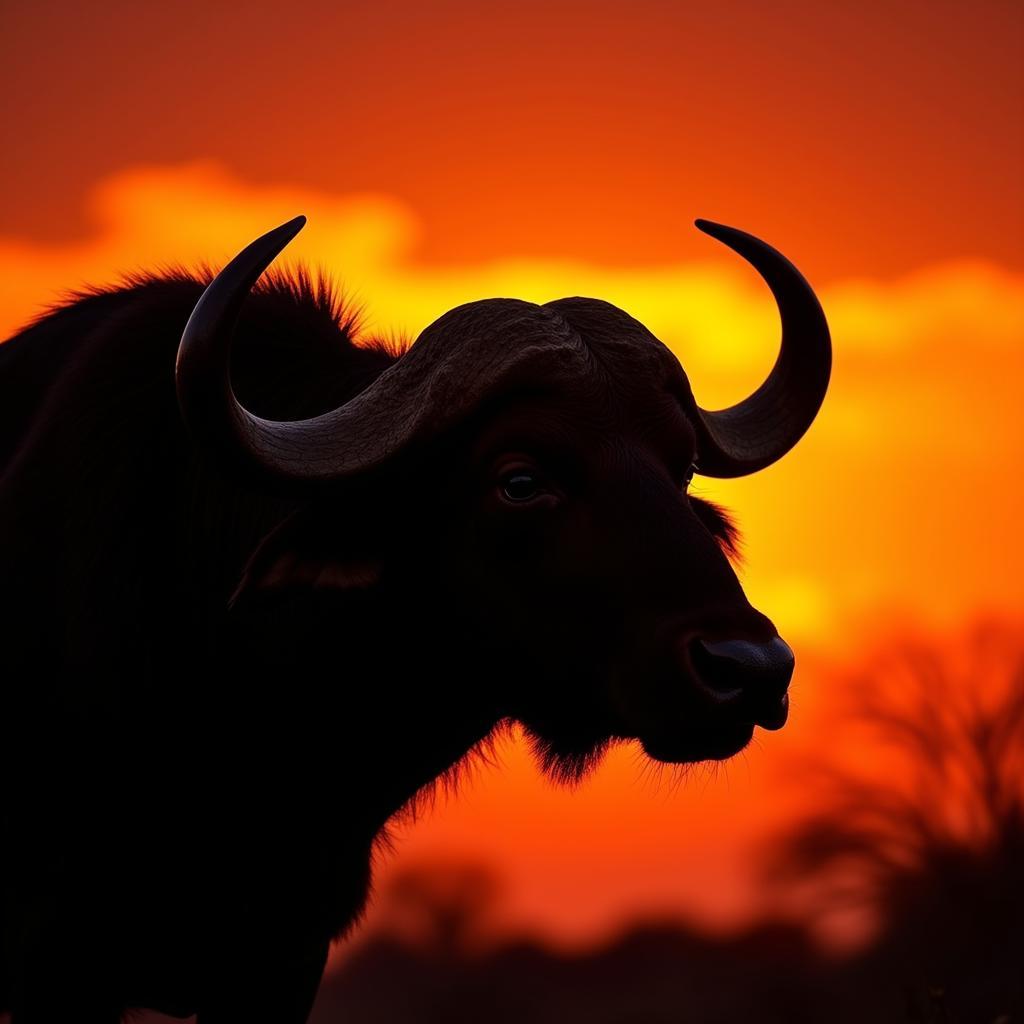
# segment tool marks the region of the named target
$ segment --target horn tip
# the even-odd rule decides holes
[[[719,238],[723,235],[735,230],[725,225],[702,218],[697,218],[694,223],[698,230],[713,237]]]
[[[261,271],[288,245],[305,225],[307,218],[302,214],[287,221],[272,229],[253,242],[249,250],[245,250],[242,255],[247,254],[250,250],[254,253],[259,253],[263,261]]]
[[[307,217],[301,214],[282,224],[277,230],[282,233],[287,233],[289,237],[293,237],[307,224]]]

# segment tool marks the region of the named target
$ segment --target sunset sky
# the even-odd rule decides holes
[[[469,299],[506,294],[539,301],[576,293],[609,299],[642,320],[680,356],[702,406],[728,405],[750,392],[770,369],[779,339],[776,311],[761,281],[742,261],[691,226],[697,216],[745,228],[783,250],[814,284],[833,329],[834,385],[810,434],[778,466],[741,481],[699,482],[698,490],[734,509],[745,535],[745,590],[797,649],[793,722],[717,772],[698,771],[677,789],[642,777],[635,750],[622,749],[577,793],[542,782],[518,743],[502,747],[502,769],[483,767],[458,795],[398,832],[397,852],[380,864],[453,856],[493,863],[506,880],[514,922],[566,941],[588,941],[636,914],[680,913],[725,926],[758,909],[750,864],[757,842],[802,801],[797,759],[828,745],[829,678],[905,628],[951,637],[984,614],[1024,621],[1023,470],[1024,412],[1024,7],[1014,2],[809,3],[532,2],[485,4],[463,0],[238,5],[39,2],[0,5],[0,91],[5,157],[0,163],[0,334],[6,336],[65,289],[157,265],[225,261],[254,236],[299,212],[310,219],[287,256],[327,267],[364,310],[368,330],[412,336],[444,310]]]

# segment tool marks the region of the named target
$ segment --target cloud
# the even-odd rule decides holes
[[[637,315],[691,364],[714,374],[761,372],[772,362],[777,331],[775,308],[765,288],[747,266],[709,240],[707,262],[621,269],[570,261],[511,260],[462,265],[422,264],[415,257],[422,230],[414,212],[390,196],[370,194],[339,196],[288,186],[252,185],[234,177],[212,160],[172,166],[130,168],[99,183],[88,203],[95,230],[90,238],[68,244],[43,245],[10,239],[0,241],[3,290],[0,294],[0,322],[8,329],[70,283],[110,281],[123,271],[172,263],[224,262],[252,237],[302,211],[310,221],[287,255],[325,266],[365,302],[373,322],[382,329],[399,328],[412,335],[453,304],[496,294],[512,294],[539,302],[568,293],[602,295]],[[848,350],[877,356],[921,346],[928,338],[958,329],[976,337],[979,311],[985,318],[983,343],[1005,348],[1024,331],[1024,278],[980,262],[929,267],[896,282],[849,281],[821,290],[836,335]]]
[[[1015,605],[1024,558],[1003,539],[1016,533],[1021,511],[1021,487],[1007,470],[1019,464],[1024,421],[1018,383],[1024,376],[1024,277],[979,261],[928,266],[897,280],[839,280],[818,290],[836,342],[831,392],[814,427],[796,451],[769,472],[741,482],[703,482],[704,492],[737,508],[746,533],[748,554],[747,587],[753,599],[799,636],[836,638],[844,621],[883,601],[924,612],[957,615],[980,605]],[[416,259],[423,232],[414,211],[387,195],[332,195],[289,186],[247,184],[208,160],[175,166],[131,168],[101,183],[89,201],[93,235],[59,246],[0,239],[0,326],[9,331],[69,287],[116,280],[120,272],[171,264],[223,263],[251,238],[302,211],[310,221],[285,256],[328,268],[365,312],[369,329],[409,337],[455,304],[486,296],[511,295],[538,301],[569,294],[588,294],[611,300],[642,320],[682,358],[701,404],[712,408],[733,403],[758,385],[776,358],[778,315],[765,285],[744,262],[709,239],[706,262],[615,269],[580,261],[510,260],[443,266]]]

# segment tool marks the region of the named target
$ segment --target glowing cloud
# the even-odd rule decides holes
[[[1021,607],[1017,593],[1024,560],[997,539],[1011,534],[1019,520],[1021,488],[1002,471],[1016,459],[1024,422],[1016,386],[1024,366],[1024,278],[983,263],[931,265],[895,282],[841,281],[818,288],[837,343],[833,386],[820,419],[796,452],[766,474],[735,482],[702,482],[703,491],[737,508],[745,528],[750,565],[749,594],[790,634],[834,643],[848,622],[887,602],[927,616],[956,616],[980,606]],[[451,306],[485,296],[512,295],[538,301],[569,294],[589,294],[613,301],[643,321],[682,358],[702,405],[729,405],[759,384],[775,357],[778,317],[768,291],[749,267],[708,239],[707,262],[622,269],[571,261],[507,260],[479,264],[439,265],[416,260],[422,232],[414,212],[384,195],[334,196],[286,186],[253,186],[231,176],[215,163],[202,161],[177,166],[130,168],[101,183],[90,200],[93,237],[59,247],[0,240],[0,325],[11,331],[68,287],[116,280],[119,272],[177,264],[222,263],[252,237],[302,211],[310,221],[286,256],[328,269],[364,311],[367,330],[410,337]],[[949,544],[957,533],[971,543]]]

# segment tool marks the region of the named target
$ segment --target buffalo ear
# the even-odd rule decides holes
[[[229,608],[236,609],[261,596],[285,595],[296,592],[318,590],[335,592],[369,590],[378,584],[382,570],[382,561],[365,551],[340,553],[332,530],[326,529],[312,515],[300,511],[291,515],[264,537],[250,557],[239,582],[229,602]]]

